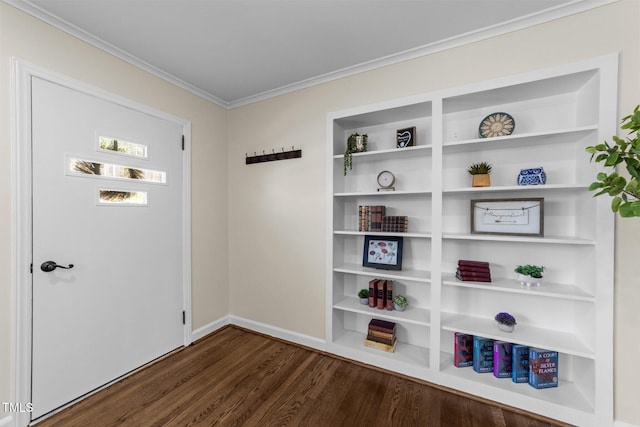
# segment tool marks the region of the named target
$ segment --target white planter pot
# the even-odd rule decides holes
[[[531,276],[525,275],[518,273],[516,273],[516,279],[524,286],[539,286],[542,281],[542,278],[535,278]]]
[[[398,305],[394,303],[393,305],[394,309],[395,310],[400,311],[404,311],[406,307],[407,306],[398,306]]]
[[[506,325],[501,323],[497,323],[499,329],[502,331],[510,333],[514,331],[515,325]]]
[[[368,305],[368,298],[360,298],[360,303],[364,305]]]

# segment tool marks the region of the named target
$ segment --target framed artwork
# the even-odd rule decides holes
[[[471,200],[471,234],[500,234],[520,236],[544,237],[544,198],[510,198],[508,199],[495,199]]]
[[[400,129],[396,131],[397,148],[404,148],[417,145],[415,144],[416,130],[416,126],[408,128]]]
[[[403,237],[391,236],[371,236],[367,235],[364,239],[363,256],[363,266],[389,270],[402,270]]]

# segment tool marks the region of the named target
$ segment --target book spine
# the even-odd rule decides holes
[[[536,389],[558,387],[558,352],[535,348],[529,348],[529,384]]]
[[[369,282],[369,287],[368,302],[370,307],[377,307],[377,283],[378,279],[374,279],[370,281]]]
[[[488,267],[476,267],[461,265],[457,268],[462,272],[469,272],[486,273],[490,273],[490,268]]]
[[[393,322],[377,319],[372,319],[369,323],[369,329],[377,330],[383,332],[388,332],[393,333],[395,330],[396,326],[397,325]]]
[[[473,335],[464,334],[457,332],[454,335],[454,366],[459,367],[466,367],[473,366]]]
[[[463,266],[482,267],[489,267],[489,263],[487,262],[479,261],[463,260],[459,260],[458,263],[459,266]]]
[[[512,344],[504,341],[494,341],[494,354],[493,358],[494,362],[494,368],[493,373],[496,378],[510,378],[512,375]]]
[[[392,345],[390,345],[369,340],[365,340],[365,345],[369,347],[378,349],[383,350],[389,352],[394,352],[397,341],[395,339]]]
[[[512,381],[515,383],[527,383],[529,379],[529,347],[522,345],[513,345],[512,350]]]
[[[386,309],[389,310],[393,310],[393,282],[389,279],[386,284]]]
[[[393,332],[384,332],[369,328],[368,333],[369,335],[384,339],[388,339],[388,340],[392,339],[395,335],[395,331]]]
[[[377,308],[380,309],[384,309],[386,304],[386,299],[385,301],[386,293],[386,280],[380,280],[377,284]]]
[[[493,372],[493,341],[494,340],[482,337],[474,336],[473,353],[473,370],[479,373],[488,373]]]
[[[371,334],[367,334],[367,340],[368,340],[385,344],[389,345],[393,345],[393,343],[394,337],[390,338],[383,338],[375,336]]]

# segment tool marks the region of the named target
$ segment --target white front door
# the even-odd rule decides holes
[[[32,420],[37,418],[97,388],[182,345],[183,341],[183,174],[182,125],[62,85],[32,77],[32,143],[33,263]]]

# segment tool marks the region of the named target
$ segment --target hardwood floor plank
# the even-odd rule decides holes
[[[109,387],[38,423],[38,427],[111,426],[222,426],[226,427],[263,426],[355,427],[359,426],[482,427],[544,427],[565,425],[541,417],[442,389],[420,381],[348,361],[233,326],[229,326],[134,373]]]

